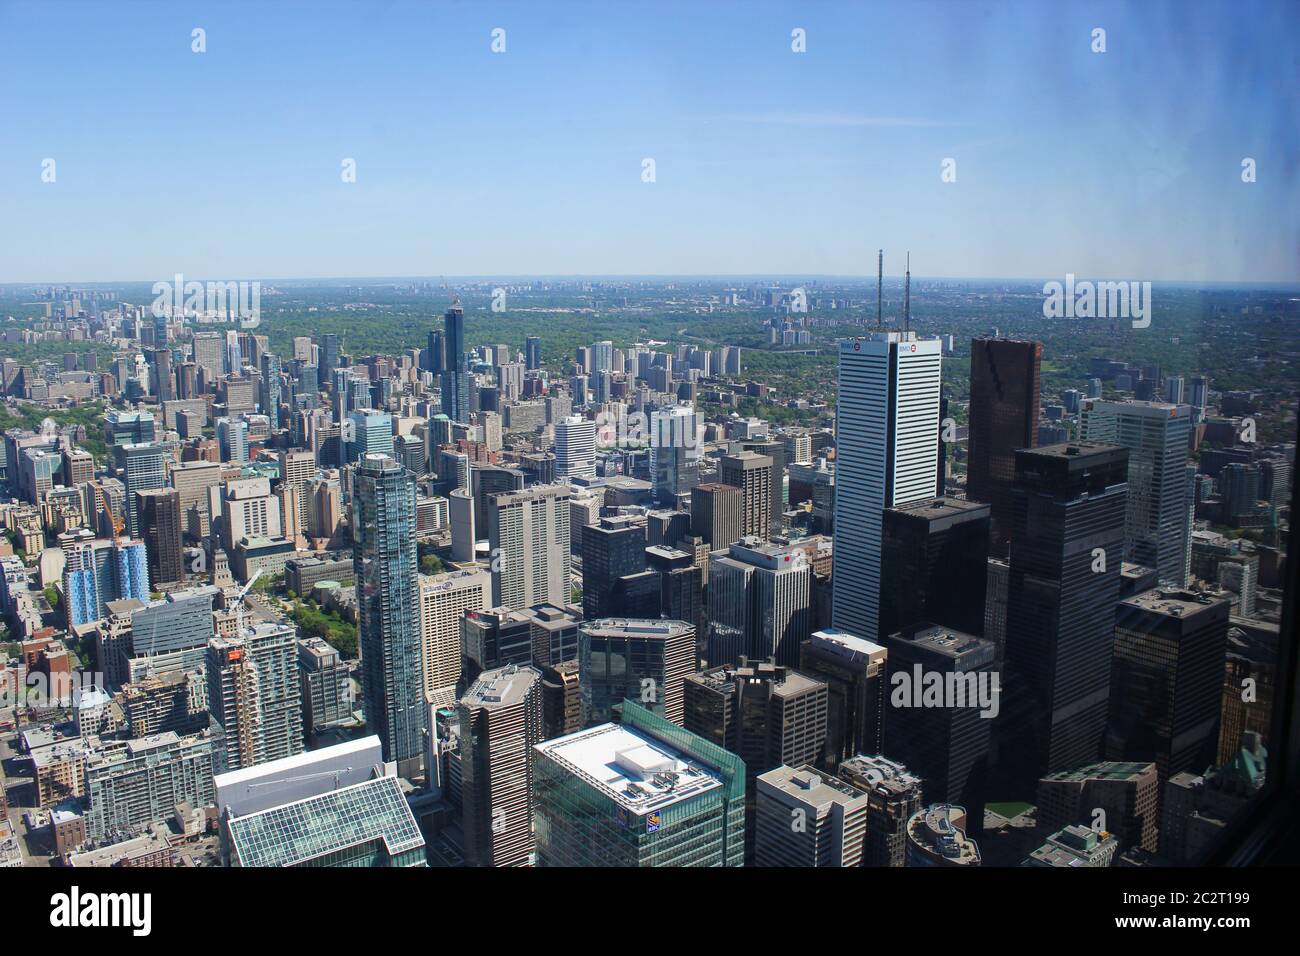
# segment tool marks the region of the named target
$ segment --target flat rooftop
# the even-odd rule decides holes
[[[550,759],[586,782],[622,808],[640,816],[723,786],[723,779],[709,768],[687,757],[665,743],[625,725],[604,724],[537,745],[536,750],[540,759]]]
[[[868,796],[867,792],[833,776],[816,770],[810,766],[796,768],[783,765],[758,776],[758,782],[780,790],[801,802],[817,806],[822,806],[833,803],[849,806],[862,803]]]
[[[502,668],[483,672],[462,698],[462,703],[470,707],[493,706],[509,706],[524,700],[540,676],[539,672],[531,666],[520,667],[513,664]]]
[[[600,636],[618,636],[652,638],[665,638],[675,636],[694,629],[691,625],[685,622],[663,619],[638,619],[606,618],[584,623],[581,628],[589,634]]]
[[[1121,602],[1124,605],[1149,611],[1171,617],[1188,617],[1224,605],[1224,600],[1205,593],[1185,590],[1169,590],[1153,589],[1131,597]]]

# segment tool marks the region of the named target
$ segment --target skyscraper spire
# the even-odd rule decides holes
[[[904,311],[904,332],[910,332],[910,251],[906,255],[905,288]]]
[[[877,322],[876,329],[879,331],[882,327],[882,298],[883,276],[883,249],[878,250],[878,284],[877,307]]]

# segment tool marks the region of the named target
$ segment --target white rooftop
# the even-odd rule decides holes
[[[640,815],[680,802],[723,785],[722,779],[712,770],[656,739],[624,725],[605,724],[536,745],[539,757],[552,760],[580,778],[628,811]]]

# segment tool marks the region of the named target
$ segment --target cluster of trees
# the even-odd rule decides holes
[[[305,603],[301,602],[296,604],[291,612],[291,617],[303,633],[322,638],[339,652],[344,658],[353,659],[357,658],[358,640],[357,627],[334,612],[322,608],[313,600],[308,599]]]

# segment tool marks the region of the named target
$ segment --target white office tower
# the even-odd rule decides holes
[[[541,604],[566,605],[573,599],[570,589],[570,537],[569,487],[564,484],[534,486],[526,490],[489,495],[486,511],[491,552],[492,596],[493,606],[521,609]]]
[[[460,621],[466,611],[482,611],[491,606],[491,576],[487,570],[480,568],[419,576],[420,620],[424,661],[425,696],[430,705],[446,707],[455,705],[455,691],[461,675]]]
[[[838,393],[832,624],[867,640],[878,641],[879,590],[883,509],[934,497],[938,464],[941,344],[940,340],[918,340],[914,332],[885,331],[841,342]]]
[[[556,479],[560,480],[574,478],[594,479],[596,475],[595,466],[596,423],[580,416],[569,416],[555,424]]]
[[[649,466],[655,500],[666,503],[674,500],[676,496],[687,493],[697,485],[701,444],[699,440],[699,422],[695,408],[686,404],[652,411],[650,422]]]
[[[448,497],[448,506],[452,537],[452,560],[458,562],[471,562],[475,560],[476,531],[474,516],[474,500],[467,488],[458,488],[451,491]]]
[[[1189,524],[1187,462],[1192,416],[1191,406],[1147,401],[1111,401],[1089,400],[1084,403],[1080,418],[1082,440],[1123,445],[1129,449],[1128,488],[1125,521],[1125,560],[1157,570],[1159,583],[1179,587],[1187,585]]]

